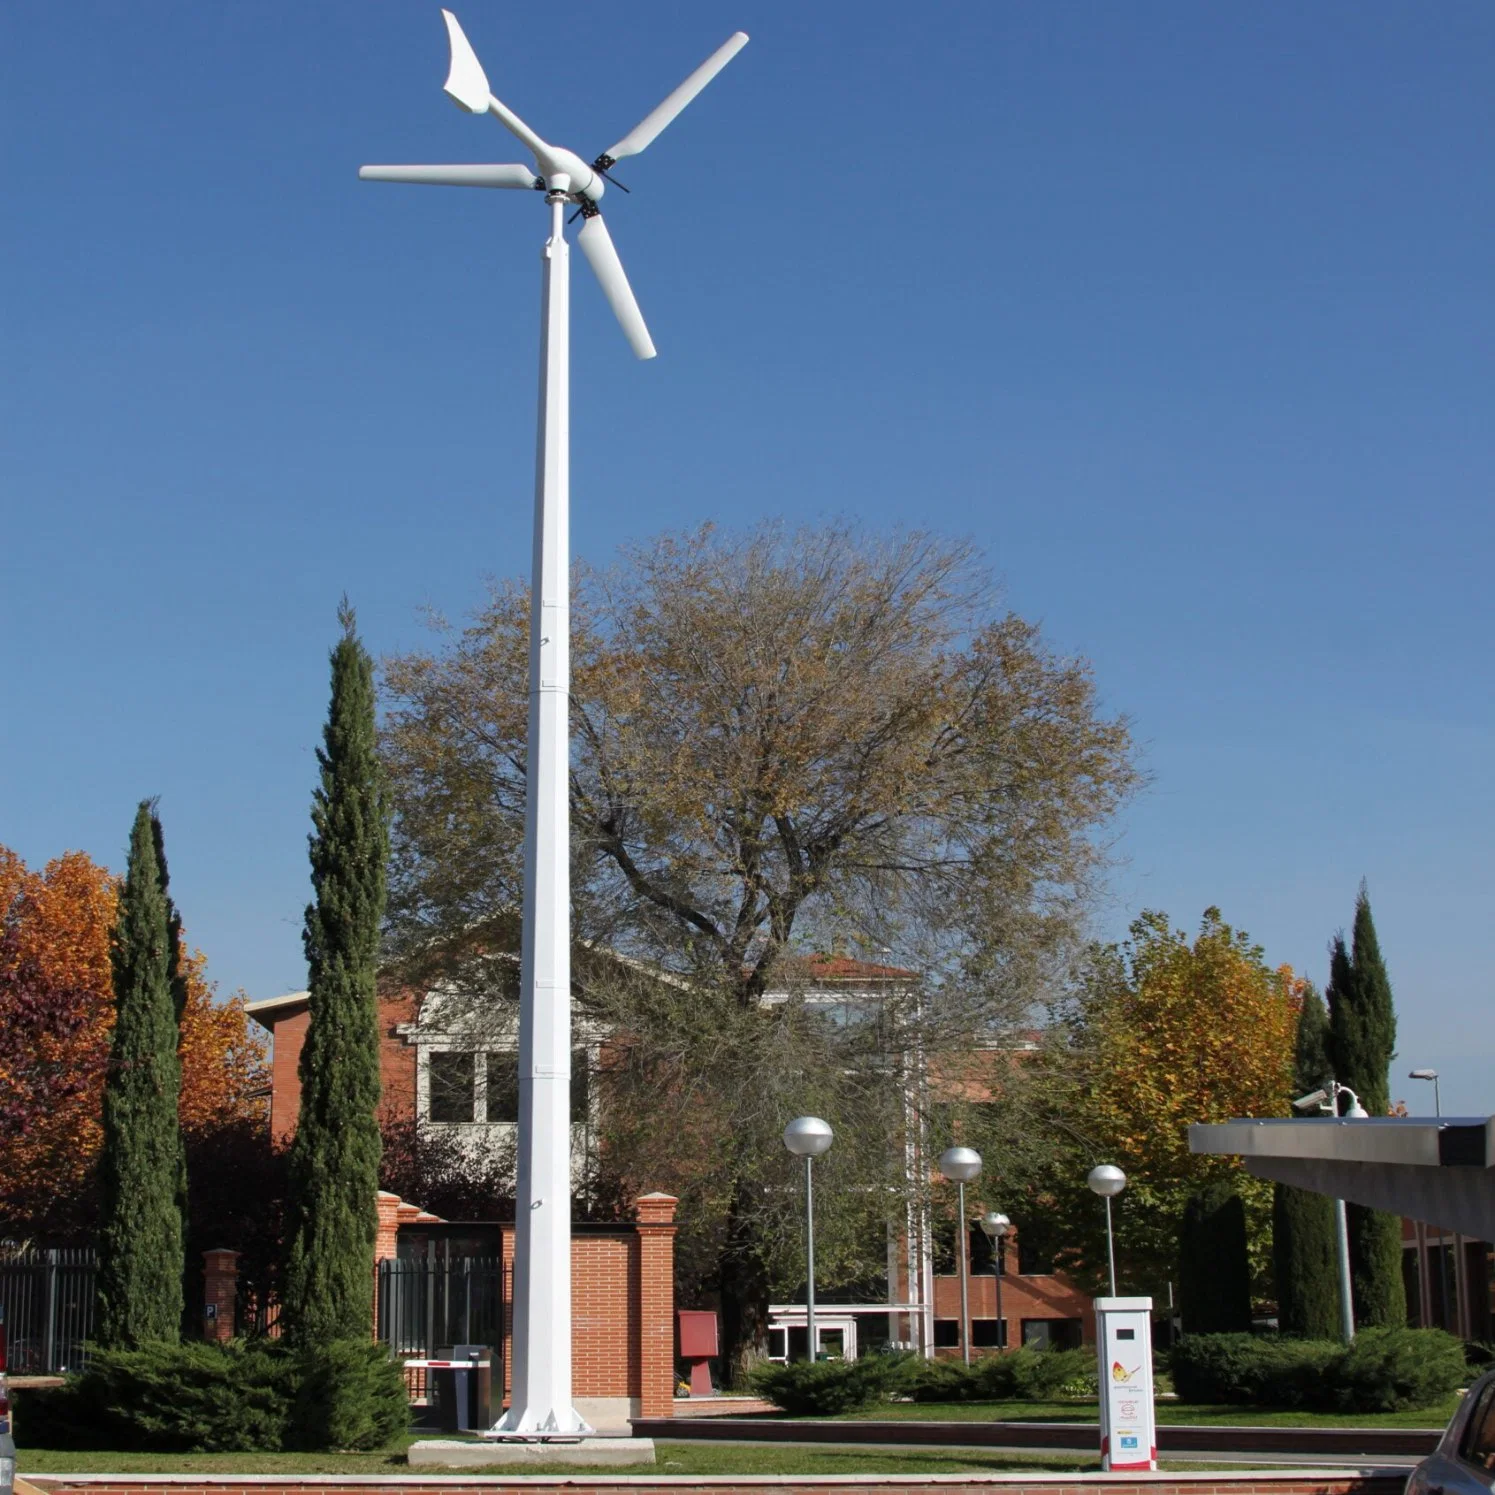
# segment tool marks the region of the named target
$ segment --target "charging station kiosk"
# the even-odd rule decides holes
[[[1103,1470],[1156,1470],[1157,1464],[1150,1322],[1152,1305],[1151,1297],[1102,1297],[1094,1300],[1099,1376],[1100,1427]]]

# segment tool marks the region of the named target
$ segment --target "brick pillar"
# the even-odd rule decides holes
[[[675,1374],[674,1275],[675,1212],[679,1199],[664,1193],[650,1193],[635,1200],[639,1254],[639,1301],[637,1307],[638,1361],[640,1368],[640,1411],[643,1418],[673,1416]]]
[[[240,1253],[226,1248],[204,1251],[204,1339],[221,1343],[234,1339],[237,1284],[237,1261]]]
[[[381,1190],[376,1193],[376,1211],[377,1219],[375,1253],[376,1262],[396,1258],[400,1209],[403,1202],[398,1195]]]

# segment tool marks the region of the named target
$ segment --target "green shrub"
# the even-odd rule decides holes
[[[1246,1334],[1187,1335],[1172,1348],[1170,1359],[1174,1389],[1184,1402],[1298,1407],[1311,1405],[1317,1389],[1343,1348],[1333,1341],[1296,1340]]]
[[[279,1344],[262,1342],[154,1344],[131,1350],[94,1351],[87,1368],[60,1387],[22,1392],[16,1400],[17,1435],[29,1446],[173,1452],[249,1452],[383,1447],[409,1424],[403,1375],[384,1347],[366,1342],[340,1342],[299,1352]]]
[[[973,1380],[960,1361],[949,1359],[931,1360],[915,1357],[902,1368],[895,1390],[917,1402],[952,1402],[974,1399]]]
[[[1355,1413],[1409,1409],[1434,1405],[1465,1380],[1466,1372],[1461,1342],[1439,1330],[1372,1328],[1363,1330],[1349,1347],[1333,1341],[1242,1335],[1188,1335],[1171,1350],[1172,1381],[1180,1399],[1187,1402],[1241,1404]]]
[[[1046,1400],[1073,1393],[1065,1388],[1078,1385],[1080,1395],[1094,1394],[1095,1356],[1092,1349],[1044,1350],[1025,1347],[1006,1353],[981,1355],[968,1367],[956,1359],[914,1360],[904,1369],[898,1388],[917,1402],[1024,1400]]]
[[[854,1360],[799,1361],[784,1365],[769,1363],[755,1368],[749,1375],[749,1384],[755,1392],[794,1416],[826,1416],[859,1410],[884,1397],[899,1380],[904,1364],[903,1356],[873,1355]]]
[[[381,1343],[342,1340],[303,1350],[294,1359],[293,1397],[285,1433],[285,1445],[303,1450],[383,1448],[408,1429],[410,1418],[408,1394],[402,1369]]]
[[[1453,1335],[1434,1329],[1373,1328],[1362,1329],[1341,1356],[1335,1368],[1335,1410],[1352,1412],[1386,1412],[1433,1406],[1467,1380],[1467,1368],[1462,1342]]]

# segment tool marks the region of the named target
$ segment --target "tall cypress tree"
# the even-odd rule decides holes
[[[1339,1296],[1333,1201],[1327,1196],[1277,1183],[1274,1190],[1274,1261],[1279,1304],[1279,1325],[1283,1333],[1325,1339],[1339,1337]],[[1328,1086],[1331,1076],[1328,1011],[1318,991],[1310,984],[1305,987],[1298,1021],[1295,1050],[1294,1095],[1303,1095]]]
[[[1377,940],[1366,889],[1363,883],[1357,897],[1351,947],[1348,951],[1341,935],[1331,949],[1330,1022],[1330,1052],[1336,1079],[1355,1090],[1369,1115],[1386,1116],[1390,1103],[1389,1067],[1395,1053],[1396,1025],[1392,991]],[[1397,1216],[1355,1205],[1348,1206],[1352,1275],[1356,1322],[1365,1325],[1403,1326],[1407,1322],[1400,1224]]]
[[[1253,1326],[1246,1221],[1242,1200],[1233,1182],[1221,1180],[1189,1198],[1180,1226],[1180,1307],[1184,1333],[1249,1333]]]
[[[175,962],[171,908],[158,851],[162,832],[148,800],[137,809],[112,940],[111,963],[116,1013],[103,1101],[102,1214],[99,1245],[97,1341],[104,1346],[122,1347],[179,1339],[183,1305],[183,1224],[179,1197],[182,1151],[178,1114],[180,1079],[177,1017],[170,978]]]
[[[159,885],[165,905],[168,959],[166,976],[171,997],[178,1042],[187,999],[187,981],[182,966],[182,923],[176,906],[169,893],[169,875],[164,845],[164,835],[159,816],[153,813],[151,822]],[[188,1233],[188,1181],[185,1146],[178,1127],[179,1155],[178,1159],[176,1197],[184,1244]]]
[[[305,911],[304,946],[309,968],[309,1026],[300,1059],[301,1098],[298,1127],[289,1158],[288,1240],[283,1320],[287,1334],[302,1343],[342,1338],[366,1339],[370,1335],[380,1138],[376,1114],[381,1091],[376,995],[377,954],[385,899],[388,847],[387,808],[377,756],[372,661],[356,635],[354,614],[345,597],[338,614],[344,633],[331,655],[332,698],[320,751],[320,787],[314,792],[310,854],[315,901]]]

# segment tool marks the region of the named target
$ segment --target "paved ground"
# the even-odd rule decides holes
[[[36,1477],[40,1495],[381,1495],[534,1495],[538,1491],[586,1490],[595,1495],[680,1495],[687,1490],[710,1491],[712,1495],[795,1495],[956,1495],[998,1491],[1004,1495],[1122,1495],[1128,1491],[1141,1495],[1400,1495],[1406,1478],[1402,1470],[1370,1468],[1332,1471],[1280,1470],[1095,1474],[1029,1473],[922,1475],[858,1475],[690,1476],[593,1474],[561,1476],[397,1476],[108,1475]]]

